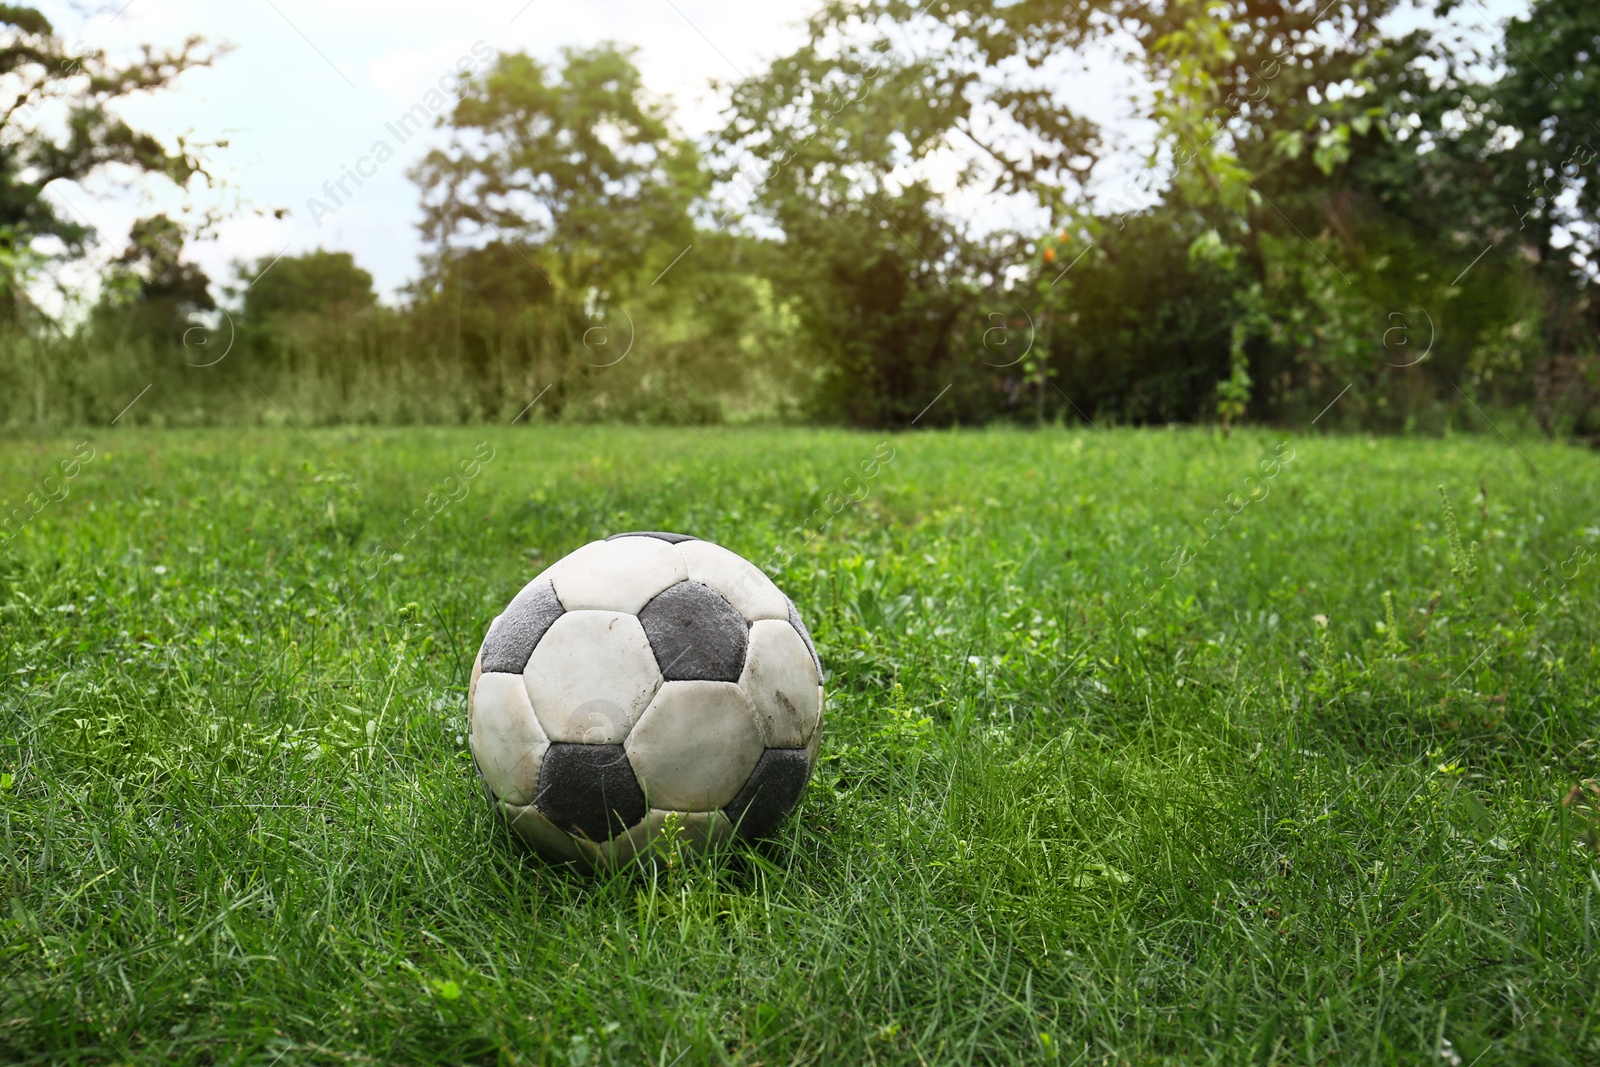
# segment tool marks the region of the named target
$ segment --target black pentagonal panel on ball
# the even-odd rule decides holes
[[[775,828],[799,801],[809,778],[809,761],[806,749],[776,749],[768,748],[763,754],[744,786],[724,811],[740,837],[751,839],[763,836]]]
[[[622,745],[596,745],[569,743],[551,743],[543,758],[536,805],[551,822],[569,833],[600,842],[640,822],[646,814],[646,801]]]
[[[535,647],[564,610],[556,595],[552,580],[546,580],[528,585],[518,594],[491,626],[481,649],[482,671],[521,674],[525,669]]]
[[[740,613],[720,594],[700,582],[684,581],[668,588],[645,605],[638,615],[665,680],[704,680],[738,682],[743,669],[748,642],[748,624]]]
[[[698,539],[690,535],[676,533],[656,531],[631,531],[616,534],[608,537],[607,541],[615,540],[625,537],[652,537],[670,543],[678,543]]]

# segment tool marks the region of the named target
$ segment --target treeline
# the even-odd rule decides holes
[[[622,48],[569,49],[553,68],[520,53],[499,55],[441,118],[448,139],[415,168],[428,256],[401,307],[379,306],[367,274],[345,254],[323,252],[243,265],[220,293],[182,259],[182,230],[160,217],[141,224],[94,311],[68,328],[30,317],[20,298],[0,344],[0,419],[105,422],[150,384],[130,419],[179,423],[248,420],[443,422],[545,418],[666,421],[783,418],[890,427],[1008,420],[1269,422],[1392,429],[1482,426],[1486,411],[1520,414],[1549,433],[1600,433],[1600,309],[1593,297],[1600,229],[1600,10],[1582,0],[1543,0],[1476,51],[1441,28],[1456,4],[1439,3],[1429,29],[1389,32],[1393,0],[1046,3],[1042,0],[834,0],[812,17],[806,44],[731,88],[726,127],[699,142],[678,135]],[[1090,185],[1105,152],[1101,132],[1071,107],[1065,77],[1082,56],[1114,51],[1146,77],[1155,146],[1147,167],[1123,181]],[[15,210],[5,201],[12,250],[85,240],[57,218],[46,231]],[[185,181],[189,158],[147,153],[143,167]],[[11,8],[11,36],[48,50]],[[952,202],[992,205],[957,214]]]
[[[248,423],[458,423],[536,419],[718,422],[731,418],[799,420],[807,388],[796,327],[775,309],[770,289],[731,258],[712,269],[680,265],[679,289],[640,294],[626,303],[585,306],[557,299],[513,249],[498,245],[459,253],[436,288],[416,293],[399,309],[379,304],[369,275],[347,253],[319,252],[244,265],[228,306],[146,295],[130,304],[102,303],[79,328],[43,336],[22,331],[0,332],[0,404],[10,422],[106,423],[137,398],[124,421],[173,426]],[[684,286],[695,286],[690,306],[684,308]]]

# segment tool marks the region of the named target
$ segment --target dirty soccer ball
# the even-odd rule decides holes
[[[726,548],[678,533],[626,533],[585,545],[552,565],[521,590],[490,626],[474,666],[469,694],[470,747],[491,804],[530,845],[548,859],[585,869],[619,864],[673,841],[702,849],[733,837],[752,839],[773,830],[798,801],[815,764],[822,719],[821,667],[812,640],[794,605],[762,571]]]

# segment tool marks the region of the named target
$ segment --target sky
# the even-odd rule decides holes
[[[443,134],[432,130],[418,134],[394,124],[418,103],[439,105],[439,80],[458,67],[479,70],[490,52],[522,50],[552,61],[563,47],[612,40],[635,45],[646,86],[670,101],[679,127],[692,136],[717,127],[722,96],[712,85],[752,74],[802,41],[802,22],[817,0],[767,0],[758,4],[711,0],[229,0],[109,0],[38,2],[63,39],[127,55],[145,43],[175,47],[193,34],[230,50],[211,67],[187,72],[167,91],[125,101],[118,109],[132,124],[167,141],[228,142],[204,152],[214,184],[194,183],[186,196],[155,180],[120,184],[109,174],[82,186],[58,181],[48,194],[90,223],[103,237],[93,257],[62,275],[72,290],[91,295],[99,267],[122,249],[131,222],[152,212],[221,212],[226,218],[188,252],[216,283],[233,282],[236,262],[257,263],[318,248],[351,252],[389,301],[419,271],[418,190],[405,173]],[[1101,58],[1064,80],[1061,94],[1088,117],[1102,124],[1125,158],[1108,166],[1102,180],[1109,189],[1125,183],[1128,167],[1136,167],[1141,130],[1130,118],[1136,83],[1128,72]],[[1513,0],[1489,0],[1488,10],[1469,0],[1468,16],[1483,22],[1523,6]]]

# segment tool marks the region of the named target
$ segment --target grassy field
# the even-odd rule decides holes
[[[940,432],[881,438],[840,432],[516,428],[446,431],[117,432],[6,440],[0,451],[0,636],[0,1060],[10,1062],[738,1064],[821,1063],[1593,1063],[1600,1059],[1600,786],[1599,647],[1600,466],[1592,452],[1497,437],[1395,440],[1167,431]],[[536,570],[586,541],[624,528],[692,531],[773,566],[815,633],[830,680],[822,763],[799,812],[774,841],[700,861],[583,880],[541,866],[484,809],[463,737],[466,674],[488,621]]]

